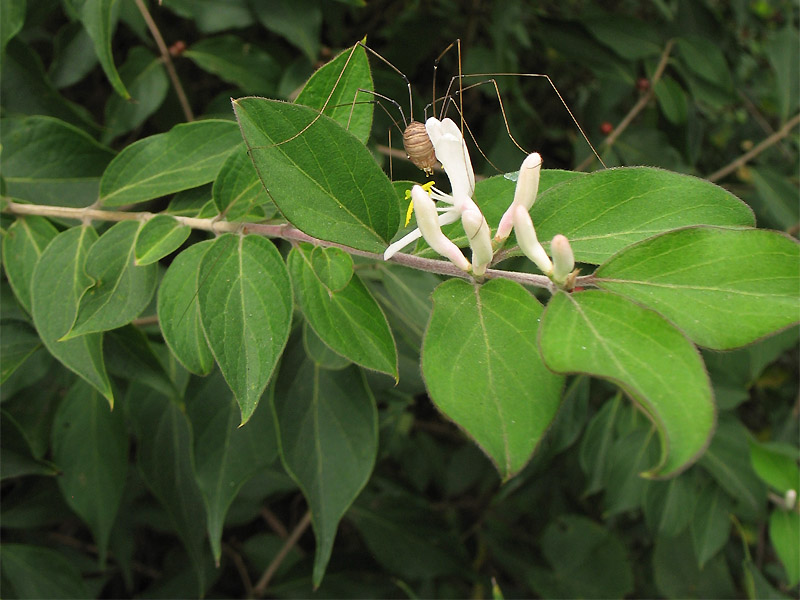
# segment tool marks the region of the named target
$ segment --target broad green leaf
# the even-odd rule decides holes
[[[6,381],[16,370],[22,364],[38,349],[42,346],[40,339],[34,328],[28,322],[15,319],[8,319],[2,318],[0,322],[2,333],[0,337],[0,384]]]
[[[737,503],[739,508],[753,515],[761,514],[766,500],[766,487],[754,471],[750,463],[748,443],[750,433],[741,423],[731,418],[720,419],[711,444],[699,462],[714,478],[719,484]]]
[[[53,423],[52,436],[53,459],[59,466],[62,472],[58,480],[62,495],[67,503],[91,529],[99,553],[100,563],[104,564],[111,529],[121,502],[126,480],[128,461],[128,441],[123,415],[119,410],[111,412],[109,405],[98,393],[82,380],[77,380],[60,404]]]
[[[699,568],[702,569],[707,561],[717,554],[726,543],[729,537],[731,524],[730,513],[732,504],[721,488],[713,484],[705,487],[700,493],[692,515],[691,530],[694,552],[697,558]]]
[[[374,88],[366,52],[362,46],[355,46],[341,53],[314,73],[296,99],[296,103],[320,110],[325,106],[323,113],[347,129],[366,145],[371,133],[375,97],[368,93]]]
[[[352,363],[350,360],[338,354],[332,350],[324,343],[305,320],[303,323],[303,343],[307,356],[319,366],[326,369],[335,370],[343,369]]]
[[[617,394],[612,400],[606,402],[592,419],[582,437],[579,457],[581,468],[589,478],[584,496],[588,496],[601,490],[608,461],[608,454],[613,445],[615,432],[615,421],[620,411],[621,401],[621,395]]]
[[[258,98],[244,98],[233,102],[242,132],[262,181],[276,205],[291,223],[309,235],[371,252],[382,252],[397,229],[399,222],[399,212],[392,185],[363,144],[331,119],[307,107]]]
[[[780,114],[781,122],[785,122],[797,109],[800,102],[800,55],[795,51],[800,43],[800,38],[797,27],[788,21],[780,31],[771,33],[765,45],[765,53],[776,75],[774,82],[777,87],[776,93]]]
[[[270,465],[277,457],[277,443],[269,407],[266,402],[256,410],[248,423],[240,428],[240,412],[235,400],[220,373],[207,378],[193,381],[186,393],[187,411],[195,437],[194,448],[197,481],[205,504],[208,534],[215,561],[219,564],[221,553],[221,539],[225,515],[242,485],[256,473]]]
[[[775,232],[753,229],[739,230],[699,227],[669,232],[626,249],[601,266],[595,273],[597,285],[657,310],[690,336],[697,344],[715,349],[729,349],[744,345],[798,322],[800,314],[800,244],[790,237]]]
[[[37,262],[49,242],[58,234],[58,230],[45,218],[35,216],[18,217],[6,231],[2,243],[3,262],[6,275],[16,297],[24,309],[29,313],[31,312],[31,295],[30,288],[32,275]]]
[[[80,300],[77,317],[70,331],[63,339],[69,339],[89,333],[111,330],[125,325],[141,314],[150,302],[156,287],[158,271],[156,265],[138,266],[134,265],[134,244],[141,224],[136,221],[122,221],[110,228],[93,244],[88,253],[84,267],[86,275],[93,279],[94,284],[86,290]]]
[[[201,322],[210,348],[241,408],[241,424],[246,423],[255,409],[287,341],[292,317],[292,293],[291,284],[283,259],[274,244],[263,237],[227,234],[216,239],[200,263],[198,300]]]
[[[433,295],[433,310],[425,335],[422,352],[422,370],[431,399],[441,412],[467,432],[491,459],[504,480],[510,479],[528,462],[553,418],[560,403],[563,377],[550,373],[542,363],[536,344],[536,336],[542,311],[542,305],[519,284],[503,279],[492,280],[480,286],[453,279],[438,286]]]
[[[783,495],[789,490],[800,491],[800,470],[798,466],[798,456],[800,452],[795,446],[774,443],[770,444],[756,442],[750,438],[750,459],[752,466],[756,473],[763,481]]]
[[[306,357],[301,344],[291,344],[283,359],[271,399],[278,435],[280,453],[285,469],[301,488],[310,508],[317,544],[312,579],[315,587],[319,586],[330,558],[333,543],[339,521],[369,479],[377,454],[378,429],[376,405],[362,373],[355,367],[334,371],[321,368]]]
[[[190,558],[195,572],[198,594],[202,594],[204,587],[204,554],[206,526],[202,495],[197,484],[194,463],[192,430],[187,417],[177,404],[163,395],[137,384],[132,384],[129,389],[124,405],[126,414],[132,421],[137,440],[137,465],[142,478],[167,513]]]
[[[397,325],[393,328],[397,335],[407,340],[410,346],[419,349],[423,335],[431,310],[431,296],[435,288],[441,283],[441,279],[432,273],[400,267],[391,263],[382,263],[380,269],[382,286],[371,286],[372,292],[379,301],[389,317]]]
[[[576,177],[541,193],[532,209],[531,214],[539,238],[544,244],[560,233],[569,239],[577,261],[598,264],[633,243],[669,230],[692,225],[709,225],[739,227],[750,227],[755,225],[752,212],[746,204],[722,188],[702,179],[649,167],[625,167],[599,171],[580,177]]]
[[[162,61],[143,46],[137,46],[131,49],[125,62],[120,69],[119,74],[131,95],[131,100],[126,100],[117,95],[110,95],[105,107],[105,127],[102,140],[108,142],[140,125],[161,106],[169,89],[169,81]]]
[[[757,168],[751,166],[748,170],[757,193],[750,201],[756,211],[763,228],[765,225],[763,221],[768,221],[773,229],[789,230],[800,221],[800,205],[796,202],[797,189],[786,175],[779,170],[765,165]]]
[[[657,590],[666,598],[684,599],[693,598],[732,598],[737,595],[724,556],[720,554],[708,561],[701,571],[698,565],[698,561],[691,550],[691,542],[687,533],[677,537],[658,536],[655,541],[655,547],[652,554],[652,578]]]
[[[212,192],[214,203],[220,214],[228,221],[248,220],[260,207],[264,212],[264,218],[270,218],[275,214],[276,209],[260,180],[245,146],[243,145],[230,154],[220,170],[218,175],[214,182]]]
[[[320,33],[322,21],[322,8],[319,0],[271,0],[267,2],[259,2],[251,3],[251,8],[263,26],[267,29],[283,37],[290,43],[302,50],[311,63],[315,63],[318,58],[320,43]]]
[[[90,334],[65,341],[58,341],[71,329],[77,315],[80,298],[93,283],[83,270],[89,250],[98,238],[95,230],[87,226],[69,228],[60,233],[48,244],[35,267],[31,283],[31,306],[34,323],[43,342],[52,355],[68,368],[82,377],[100,391],[113,407],[113,397],[102,354],[102,334]]]
[[[197,299],[198,290],[204,283],[199,277],[201,261],[213,243],[211,240],[194,244],[180,253],[172,262],[161,282],[158,293],[157,310],[160,327],[165,340],[171,351],[186,369],[198,375],[207,375],[213,369],[213,357],[202,329]]]
[[[7,43],[21,30],[25,20],[26,4],[26,0],[4,0],[0,5],[0,55],[4,52]]]
[[[629,60],[639,60],[644,58],[658,56],[661,52],[660,37],[655,25],[643,20],[621,14],[612,14],[608,13],[594,18],[586,18],[583,24],[595,38],[622,57]]]
[[[257,46],[233,34],[201,39],[182,54],[193,61],[202,69],[219,77],[225,81],[237,86],[246,93],[266,96],[275,94],[276,89],[281,70],[279,64],[266,52]]]
[[[114,155],[111,150],[99,144],[85,132],[65,122],[51,117],[35,116],[22,118],[2,119],[3,139],[3,155],[2,174],[6,183],[6,194],[32,203],[76,207],[86,207],[97,200],[99,179],[107,165]]]
[[[662,112],[667,119],[673,124],[678,125],[686,122],[688,109],[688,105],[685,91],[682,88],[673,78],[666,76],[656,83],[653,90],[657,99]]]
[[[77,568],[58,551],[45,547],[5,542],[0,547],[0,563],[4,580],[8,581],[15,597],[22,598],[74,599],[80,600],[91,597]],[[4,590],[4,596],[11,597],[11,590]]]
[[[690,523],[697,496],[694,487],[694,480],[687,476],[673,478],[668,481],[650,481],[645,489],[643,503],[645,519],[651,531],[657,535],[675,536],[681,533]]]
[[[527,575],[533,589],[543,597],[586,598],[621,598],[633,592],[634,586],[633,572],[624,545],[615,534],[584,516],[565,514],[549,524],[540,537],[541,550],[553,571],[532,567]]]
[[[137,327],[131,324],[108,332],[104,337],[104,355],[109,374],[125,380],[141,383],[168,396],[174,396],[177,391],[176,385],[170,377],[161,361],[160,356],[166,357],[166,352],[162,345],[156,342],[151,342],[142,328]],[[172,376],[177,377],[173,370]],[[176,368],[173,363],[172,369]]]
[[[667,478],[676,475],[695,461],[708,445],[714,429],[715,411],[709,380],[697,349],[677,330],[660,315],[613,294],[593,290],[570,294],[559,292],[551,300],[543,317],[539,343],[544,361],[550,369],[560,373],[581,372],[609,379],[621,386],[652,420],[661,441],[661,459],[642,476]]]
[[[241,143],[241,135],[234,122],[221,120],[206,120],[176,125],[168,132],[144,138],[125,148],[108,166],[103,174],[100,186],[100,201],[107,206],[118,206],[141,202],[179,191],[195,187],[213,181],[229,153]]]
[[[692,35],[679,37],[676,41],[676,47],[685,65],[693,72],[706,81],[726,90],[732,89],[732,80],[730,70],[724,55],[718,44],[705,37]]]
[[[342,284],[348,268],[352,269],[352,259],[345,253],[326,252],[319,254],[312,246],[304,245],[292,250],[287,260],[297,300],[308,322],[317,334],[332,350],[358,364],[398,378],[397,353],[389,325],[379,306],[358,276],[352,276],[346,286],[337,291],[326,286],[326,283]],[[315,267],[322,271],[321,276]]]
[[[752,600],[766,598],[778,600],[790,600],[790,597],[778,591],[762,573],[757,566],[753,563],[751,559],[744,559],[743,564],[744,572],[742,585],[747,592],[747,597]]]
[[[248,0],[205,0],[201,2],[194,0],[163,0],[163,5],[168,7],[184,18],[193,20],[201,32],[208,34],[226,30],[249,27],[255,23]]]
[[[307,258],[307,263],[319,280],[319,282],[331,292],[337,292],[343,290],[349,283],[353,275],[353,260],[351,255],[336,247],[329,247],[316,246],[312,248],[304,247],[304,250],[311,250],[303,253]]]
[[[154,263],[178,249],[186,240],[191,232],[191,227],[182,224],[173,217],[165,214],[158,214],[143,224],[136,235],[134,247],[134,265],[143,266]]]
[[[769,527],[770,540],[786,571],[789,588],[795,586],[800,580],[800,515],[795,511],[775,510],[770,514]]]
[[[58,31],[53,41],[53,58],[48,70],[48,74],[53,84],[60,89],[66,88],[79,82],[93,70],[98,63],[93,41],[81,23],[76,21],[63,26]]]
[[[3,443],[0,447],[0,460],[2,460],[2,470],[0,474],[0,480],[4,480],[31,475],[50,477],[58,476],[60,472],[58,466],[49,461],[36,456],[21,424],[5,409],[0,409],[0,435]]]
[[[645,490],[651,482],[638,475],[658,460],[658,453],[652,429],[636,428],[621,435],[610,448],[604,470],[603,516],[607,518],[640,509],[643,503]],[[629,413],[633,412],[629,407]]]
[[[126,100],[131,97],[124,85],[115,66],[112,51],[112,39],[119,12],[118,0],[80,0],[80,19],[94,43],[96,53],[103,69],[110,83],[117,93]]]

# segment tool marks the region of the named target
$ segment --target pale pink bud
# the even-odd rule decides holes
[[[535,229],[528,211],[524,206],[518,205],[512,214],[513,218],[513,225],[519,247],[528,258],[535,263],[544,274],[549,276],[553,270],[553,265],[543,248],[539,242],[536,234]]]
[[[555,283],[563,285],[575,267],[574,255],[568,240],[565,236],[558,234],[553,239],[551,243],[551,253],[553,260],[553,271],[552,278]]]
[[[531,153],[523,162],[520,168],[512,204],[502,217],[495,235],[495,240],[502,243],[510,234],[514,217],[514,212],[517,206],[523,206],[529,212],[534,203],[538,192],[542,160],[538,153]]]
[[[473,274],[479,277],[483,276],[493,256],[493,251],[492,247],[489,227],[483,215],[475,204],[474,208],[469,208],[462,213],[462,224],[467,235],[472,251],[472,270]]]
[[[417,224],[422,236],[432,249],[450,260],[459,268],[465,271],[469,270],[470,264],[459,248],[448,238],[444,235],[441,229],[435,203],[421,186],[415,185],[411,191]]]

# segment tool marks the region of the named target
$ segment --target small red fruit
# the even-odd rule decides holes
[[[644,77],[639,77],[636,82],[636,88],[641,92],[647,92],[650,88],[650,80]]]
[[[170,46],[168,50],[172,57],[177,57],[181,55],[185,51],[187,46],[185,42],[180,39]]]
[[[601,124],[600,129],[601,133],[605,135],[609,135],[613,130],[614,128],[613,126],[610,122],[606,121]]]

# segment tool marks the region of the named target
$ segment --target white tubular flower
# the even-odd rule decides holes
[[[459,268],[465,271],[469,270],[470,264],[461,251],[441,230],[437,209],[433,201],[426,191],[420,185],[415,185],[411,192],[415,207],[415,212],[417,216],[417,224],[422,236],[432,249],[449,259]]]
[[[535,263],[540,270],[546,275],[551,276],[554,269],[553,264],[538,240],[533,223],[526,207],[522,205],[512,206],[513,210],[512,215],[512,221],[519,247],[528,258]]]
[[[436,157],[442,165],[450,181],[454,204],[459,204],[465,198],[472,198],[475,186],[474,174],[468,150],[459,127],[450,119],[446,118],[441,121],[431,116],[426,122],[425,127],[436,153]]]
[[[553,237],[551,244],[551,252],[553,259],[553,269],[552,280],[559,285],[566,283],[567,279],[574,269],[575,266],[574,255],[568,240],[565,236],[559,234]]]
[[[473,201],[469,200],[475,208],[467,208],[462,214],[462,224],[467,235],[472,251],[472,271],[475,276],[482,277],[491,261],[493,256],[493,251],[489,227],[483,215]]]
[[[531,153],[523,162],[520,168],[514,198],[512,203],[501,219],[495,237],[496,242],[505,241],[510,234],[513,225],[514,215],[517,206],[524,206],[526,211],[530,211],[538,192],[542,160],[538,153]]]

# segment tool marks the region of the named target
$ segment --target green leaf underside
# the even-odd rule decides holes
[[[79,378],[59,406],[52,427],[53,449],[53,459],[63,471],[57,482],[67,503],[89,526],[99,550],[100,562],[104,564],[109,537],[124,491],[128,462],[128,441],[122,411],[110,411],[109,406],[94,389]]]
[[[198,299],[202,326],[210,348],[241,408],[243,424],[247,421],[255,409],[287,341],[292,317],[292,290],[286,267],[279,252],[269,240],[259,236],[242,236],[227,234],[218,238],[203,257],[200,267]]]
[[[58,230],[44,217],[31,216],[29,217],[18,217],[10,226],[3,237],[2,244],[2,256],[6,275],[16,297],[27,312],[31,313],[31,293],[30,288],[33,271],[39,258],[51,240],[58,234]]]
[[[296,98],[295,102],[321,111],[327,100],[323,113],[347,129],[365,145],[368,141],[371,131],[375,97],[364,90],[372,91],[374,88],[366,52],[361,46],[356,46],[342,52],[315,72]]]
[[[313,573],[314,586],[319,586],[330,556],[339,521],[369,479],[376,458],[378,437],[377,411],[374,400],[361,372],[355,366],[333,371],[322,368],[306,357],[302,344],[292,344],[284,356],[272,397],[273,412],[277,427],[281,457],[286,470],[301,488],[310,508],[317,544]]]
[[[177,256],[168,269],[161,282],[158,293],[157,310],[161,331],[169,348],[182,365],[195,374],[206,375],[210,373],[213,367],[213,356],[206,340],[201,324],[197,298],[198,290],[203,283],[199,277],[201,261],[213,243],[209,240],[192,245]]]
[[[288,264],[298,302],[311,327],[324,343],[337,353],[362,366],[382,372],[397,378],[397,355],[394,341],[387,321],[379,306],[358,276],[352,276],[346,286],[338,291],[330,290],[315,270],[313,260],[315,253],[311,246],[305,245],[291,251],[288,260]],[[352,269],[352,259],[345,253],[343,258],[339,254],[329,253],[334,262],[349,262]]]
[[[563,234],[569,239],[577,262],[599,264],[630,244],[672,229],[695,225],[709,225],[739,227],[751,227],[755,225],[753,214],[746,204],[722,188],[702,179],[649,167],[611,168],[574,178],[551,188],[538,197],[531,211],[532,218],[539,238],[543,243],[548,242],[557,234]]]
[[[85,291],[81,298],[77,317],[67,339],[81,335],[114,329],[128,323],[142,312],[150,302],[157,283],[157,265],[134,266],[134,243],[141,224],[135,221],[122,221],[107,230],[89,250],[84,268],[87,275],[96,283]]]
[[[77,315],[79,299],[92,282],[83,270],[90,247],[97,241],[97,234],[93,228],[84,226],[71,228],[57,235],[46,248],[35,267],[31,283],[32,314],[37,331],[49,352],[63,364],[90,383],[113,405],[113,397],[102,353],[102,333],[89,334],[65,341],[57,341],[70,330]]]
[[[755,229],[739,230],[698,227],[674,231],[640,243],[616,255],[596,271],[597,285],[657,310],[685,332],[699,345],[719,350],[739,347],[797,322],[800,315],[800,245],[788,236],[775,232]]]
[[[118,206],[141,202],[179,191],[196,187],[213,180],[230,152],[242,141],[234,122],[212,119],[176,125],[168,132],[151,136],[140,140],[125,148],[108,166],[103,175],[100,186],[100,200],[106,206]]]
[[[422,354],[422,370],[431,399],[444,414],[467,432],[493,461],[503,479],[507,480],[519,471],[530,459],[540,439],[554,417],[559,404],[563,378],[548,371],[540,359],[535,341],[543,306],[519,284],[497,278],[479,287],[454,279],[441,284],[433,294],[433,310],[424,338]]]
[[[363,144],[331,119],[309,108],[261,98],[242,98],[234,102],[234,108],[251,156],[262,181],[276,205],[293,225],[310,235],[370,252],[382,252],[397,229],[400,215],[391,184]],[[303,131],[317,117],[315,123]]]
[[[669,477],[677,474],[689,466],[708,445],[714,429],[715,411],[709,380],[698,351],[686,338],[660,315],[613,294],[597,291],[584,291],[575,294],[557,293],[551,300],[543,317],[539,343],[546,365],[558,373],[581,372],[609,379],[619,384],[653,421],[661,442],[661,461],[642,475],[649,477]]]
[[[182,224],[173,217],[165,214],[160,214],[145,222],[136,236],[134,250],[135,265],[142,266],[152,264],[176,250],[187,239],[191,232],[191,227]]]

